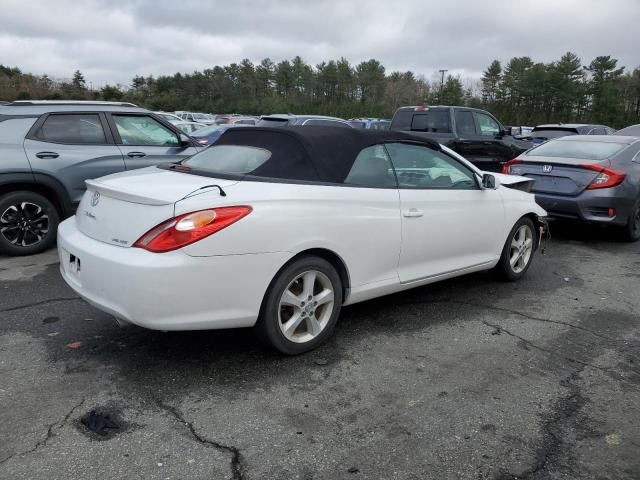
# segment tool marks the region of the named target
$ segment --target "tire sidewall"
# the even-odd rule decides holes
[[[274,277],[263,302],[259,319],[256,325],[256,329],[262,341],[284,354],[289,355],[297,355],[314,349],[326,340],[332,333],[340,313],[343,299],[342,284],[339,274],[331,264],[322,258],[310,256],[299,258],[287,265]],[[330,320],[324,330],[315,338],[309,342],[301,343],[292,342],[285,337],[278,324],[279,320],[278,315],[279,302],[284,290],[297,275],[311,269],[319,271],[328,277],[334,289],[334,305]]]
[[[511,230],[504,245],[500,260],[498,266],[498,270],[504,280],[511,281],[515,281],[521,278],[525,275],[532,263],[537,245],[536,229],[531,219],[524,217],[517,221]],[[524,225],[528,225],[531,230],[533,239],[533,249],[529,261],[524,269],[520,272],[516,273],[512,268],[510,264],[510,252],[512,240],[518,229]]]
[[[640,199],[634,205],[628,221],[627,225],[625,229],[625,238],[627,241],[634,242],[640,239],[640,230],[634,232],[634,226],[635,216],[640,208]]]
[[[0,197],[0,216],[9,205],[24,201],[33,203],[39,206],[45,211],[49,218],[49,230],[46,236],[39,242],[33,245],[25,247],[13,245],[0,234],[0,252],[6,254],[15,256],[28,255],[39,253],[47,249],[55,242],[57,229],[60,221],[60,217],[58,212],[54,205],[46,198],[38,193],[27,191],[19,191],[6,194]]]

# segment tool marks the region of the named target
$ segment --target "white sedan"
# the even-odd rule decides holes
[[[91,181],[75,215],[61,224],[57,234],[61,273],[68,284],[86,301],[122,321],[157,330],[211,329],[255,326],[262,339],[284,354],[298,354],[314,348],[330,335],[343,306],[480,270],[494,269],[507,279],[516,280],[525,274],[539,245],[546,213],[525,190],[529,180],[521,177],[485,174],[448,148],[404,133],[307,126],[286,128],[227,129],[215,145],[182,162],[115,174]]]

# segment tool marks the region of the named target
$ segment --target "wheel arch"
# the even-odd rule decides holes
[[[335,268],[339,275],[341,280],[343,293],[343,303],[346,302],[350,289],[350,276],[345,262],[338,254],[331,250],[326,248],[307,248],[307,249],[299,251],[283,264],[274,275],[269,284],[263,296],[261,311],[268,293],[273,283],[284,269],[294,262],[306,256],[315,256],[323,259],[330,263]]]
[[[534,230],[533,234],[534,238],[534,251],[537,250],[540,245],[540,236],[538,230],[543,224],[540,220],[540,215],[532,211],[530,211],[523,214],[515,221],[507,234],[507,239],[506,237],[505,242],[509,240],[508,236],[514,226],[521,220],[525,218],[531,220],[534,226]]]
[[[56,208],[61,217],[65,217],[73,214],[73,209],[70,201],[63,186],[56,180],[45,175],[39,175],[36,177],[30,173],[28,174],[12,174],[0,176],[0,195],[20,191],[29,191],[40,194],[49,200]]]

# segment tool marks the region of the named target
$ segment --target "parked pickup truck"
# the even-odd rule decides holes
[[[485,111],[473,108],[453,106],[409,106],[399,108],[395,113],[389,129],[407,131],[418,136],[424,136],[439,142],[460,154],[484,171],[500,172],[503,164],[531,147],[530,143],[514,138],[510,128],[506,128],[492,115]]]

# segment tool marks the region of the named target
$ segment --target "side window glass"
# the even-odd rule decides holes
[[[98,114],[51,114],[46,119],[38,131],[35,136],[39,140],[67,144],[91,145],[106,144],[106,137]]]
[[[475,123],[473,118],[473,114],[469,111],[461,111],[455,110],[455,117],[457,130],[460,135],[476,135],[476,130]]]
[[[445,154],[420,145],[394,143],[386,145],[398,180],[399,188],[424,189],[478,189],[474,174],[471,170],[454,159]]]
[[[358,155],[353,164],[351,169],[344,182],[348,185],[383,188],[396,187],[396,181],[392,166],[386,151],[383,145],[375,145],[363,149]]]
[[[605,129],[603,128],[596,128],[592,130],[591,134],[596,135],[606,135],[607,133]]]
[[[482,113],[475,113],[480,131],[480,135],[494,137],[500,132],[500,128],[497,122],[487,115]]]
[[[123,145],[154,146],[175,146],[179,145],[179,138],[170,130],[151,117],[146,115],[112,115]]]

